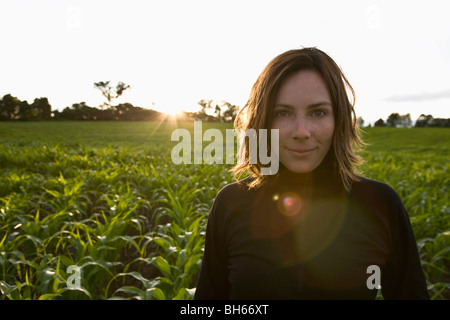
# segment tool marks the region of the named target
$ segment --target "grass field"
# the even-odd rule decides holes
[[[228,165],[173,165],[170,153],[176,142],[171,142],[171,133],[176,127],[171,123],[135,122],[47,122],[7,123],[0,123],[0,299],[192,299],[201,260],[207,215],[217,191],[232,180]],[[367,161],[361,168],[365,176],[388,183],[398,192],[410,215],[431,297],[435,299],[450,299],[450,239],[449,170],[450,130],[434,128],[366,128],[363,136],[369,144],[363,153]],[[81,286],[70,286],[72,273],[68,268],[73,265],[80,267]],[[231,128],[231,124],[203,123],[204,130],[210,127],[224,129]],[[193,123],[183,123],[178,126],[192,130]]]

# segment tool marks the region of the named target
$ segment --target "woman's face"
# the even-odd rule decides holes
[[[328,152],[332,144],[335,122],[332,104],[327,88],[320,74],[314,71],[302,70],[288,77],[282,84],[278,92],[275,103],[272,124],[272,129],[279,129],[279,150],[280,162],[289,170],[296,173],[309,173],[318,167]]]

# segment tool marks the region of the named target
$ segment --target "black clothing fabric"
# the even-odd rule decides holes
[[[295,174],[282,167],[276,183],[249,190],[244,186],[251,178],[225,186],[217,195],[208,218],[204,255],[194,298],[202,300],[211,299],[221,300],[232,299],[375,299],[378,291],[367,286],[368,279],[373,273],[368,266],[379,266],[382,296],[386,299],[429,299],[426,283],[408,215],[397,193],[386,184],[365,178],[353,184],[350,192],[346,192],[324,169],[308,174]]]

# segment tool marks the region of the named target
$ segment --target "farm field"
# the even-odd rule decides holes
[[[177,142],[171,142],[171,133],[178,127],[193,131],[193,122],[178,123],[164,122],[0,122],[0,299],[192,299],[202,256],[207,216],[215,195],[224,185],[233,181],[229,165],[190,164],[172,164],[171,151]],[[366,162],[361,168],[364,176],[388,183],[397,191],[410,215],[429,289],[431,299],[450,300],[450,222],[449,179],[450,130],[437,128],[364,128],[364,140],[369,144],[363,152]],[[232,124],[218,123],[203,123],[203,131],[209,128],[230,129]],[[75,282],[70,266],[78,266],[80,283]]]

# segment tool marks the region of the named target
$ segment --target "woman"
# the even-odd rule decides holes
[[[353,89],[336,63],[325,53],[315,48],[286,51],[271,61],[263,71],[253,86],[248,102],[239,113],[235,123],[236,129],[278,129],[280,170],[274,175],[261,175],[262,163],[249,160],[247,143],[244,160],[232,169],[237,178],[244,173],[250,173],[249,177],[225,187],[218,193],[208,219],[204,256],[195,295],[195,299],[375,299],[380,285],[384,299],[425,299],[429,298],[414,236],[406,210],[396,192],[386,184],[361,177],[355,168],[362,161],[356,153],[362,143],[358,133],[353,105],[349,100],[347,90],[354,96]]]

